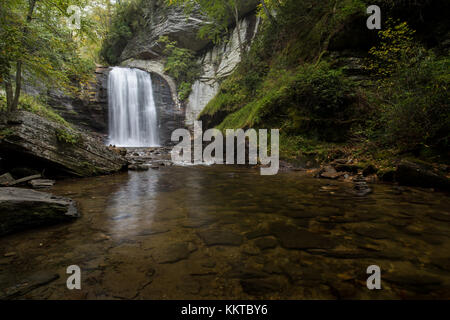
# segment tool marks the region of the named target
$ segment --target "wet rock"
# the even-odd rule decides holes
[[[336,169],[331,166],[325,166],[320,174],[320,178],[329,179],[335,180],[344,175],[344,173],[342,172],[337,172]]]
[[[151,227],[151,228],[141,231],[136,235],[141,236],[149,236],[166,233],[171,230],[165,227]]]
[[[375,239],[391,239],[394,233],[391,230],[378,228],[374,227],[359,227],[354,230],[356,234],[370,238]]]
[[[0,176],[0,185],[6,185],[14,181],[14,179],[10,173],[6,173]]]
[[[59,275],[54,273],[45,271],[35,273],[15,286],[4,289],[0,294],[0,299],[4,300],[18,298],[22,296],[35,289],[48,284],[58,279]]]
[[[370,188],[369,187],[364,177],[360,176],[357,177],[357,178],[353,180],[354,185],[353,190],[354,188],[354,194],[358,196],[365,196],[372,193],[372,189]]]
[[[137,164],[133,164],[128,166],[128,170],[133,171],[147,171],[149,170],[149,166]]]
[[[35,179],[30,181],[29,182],[29,183],[32,187],[37,189],[42,188],[47,188],[51,187],[55,184],[55,180],[41,179]]]
[[[380,170],[378,173],[378,177],[379,177],[381,181],[388,182],[394,182],[395,180],[395,170],[393,169],[386,169],[384,170]]]
[[[394,272],[385,272],[383,279],[388,282],[392,283],[398,286],[420,293],[428,293],[433,291],[440,287],[443,281],[443,279],[431,274],[417,271],[407,270],[399,270]]]
[[[428,214],[428,216],[435,220],[441,221],[444,222],[450,222],[450,213],[442,212],[432,212]]]
[[[428,188],[434,188],[444,190],[450,190],[450,180],[443,174],[434,172],[430,166],[415,163],[403,160],[397,167],[396,174],[396,179],[400,184],[405,185]]]
[[[206,261],[202,263],[201,264],[202,267],[209,268],[214,268],[216,266],[216,262],[214,261],[209,260],[207,261]]]
[[[265,238],[256,239],[255,244],[260,250],[272,249],[278,246],[278,241],[275,239],[271,237],[267,237]]]
[[[161,264],[174,263],[184,259],[187,259],[192,251],[190,249],[187,243],[181,242],[177,242],[179,243],[174,243],[164,246],[157,248],[157,251],[152,255],[156,262]]]
[[[266,278],[264,279],[251,279],[241,280],[240,283],[244,292],[250,295],[256,296],[260,296],[272,293],[279,292],[283,289],[283,283],[277,278]]]
[[[11,170],[11,174],[17,179],[24,178],[22,177],[32,176],[40,174],[38,171],[30,168],[22,167],[16,167]]]
[[[261,229],[259,230],[251,231],[245,234],[246,238],[252,240],[250,239],[255,239],[257,238],[271,235],[271,233],[267,230]]]
[[[70,129],[58,123],[53,122],[32,113],[24,111],[19,111],[9,115],[0,125],[0,129],[6,129],[12,132],[0,140],[0,156],[10,163],[17,161],[26,161],[35,165],[42,169],[47,169],[57,174],[83,177],[113,173],[121,170],[126,164],[126,160],[106,147],[94,136]],[[60,132],[73,136],[76,142],[70,143],[60,140]]]
[[[270,224],[270,229],[277,237],[280,241],[283,247],[289,249],[302,249],[325,248],[330,248],[335,247],[331,241],[331,240],[319,234],[311,232],[307,230],[298,228],[294,226],[285,224],[280,222]]]
[[[335,165],[334,166],[335,170],[339,172],[345,172],[354,173],[354,174],[358,173],[359,168],[357,165],[349,164],[337,164]]]
[[[378,171],[378,169],[373,165],[371,164],[369,165],[365,168],[364,169],[362,172],[363,176],[369,176],[377,173]]]
[[[238,246],[243,243],[243,237],[236,233],[228,230],[216,229],[212,229],[210,230],[202,231],[198,232],[199,237],[204,241],[207,246],[219,245]]]
[[[18,231],[36,227],[69,221],[79,216],[76,203],[70,199],[53,196],[53,195],[32,190],[15,188],[0,188],[0,235],[4,235]]]

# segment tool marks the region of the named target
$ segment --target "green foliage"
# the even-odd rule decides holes
[[[78,84],[87,81],[92,74],[94,66],[93,62],[81,57],[79,53],[80,45],[80,40],[90,35],[90,19],[82,19],[81,28],[75,32],[69,29],[66,24],[66,11],[69,5],[76,5],[83,7],[87,4],[87,0],[30,1],[20,0],[7,0],[1,2],[0,9],[0,81],[5,86],[6,92],[15,92],[14,82],[18,79],[17,72],[24,75],[29,83],[38,82],[49,88],[63,89],[67,92],[74,92]],[[12,95],[8,98],[12,100]],[[34,3],[34,7],[30,5]]]
[[[391,20],[388,20],[386,28],[378,32],[380,43],[376,46],[371,48],[369,52],[370,58],[367,67],[367,69],[380,77],[388,77],[401,67],[405,67],[409,64],[416,62],[422,57],[422,50],[419,50],[414,41],[414,37],[415,31],[409,28],[408,24],[406,22],[400,23],[396,23]],[[407,65],[403,66],[398,65],[406,63]]]
[[[67,129],[56,129],[56,136],[58,141],[62,143],[73,145],[77,144],[79,142],[80,138],[80,136],[75,132],[71,130]]]
[[[385,124],[387,142],[393,143],[403,150],[410,151],[428,147],[432,147],[447,151],[450,147],[450,97],[448,91],[450,84],[450,76],[448,72],[450,68],[450,59],[447,57],[437,58],[430,52],[429,55],[417,62],[406,65],[405,61],[397,68],[390,79],[383,81],[377,92],[382,98],[380,106],[382,120]]]
[[[198,79],[200,72],[200,67],[195,58],[194,52],[188,49],[178,47],[176,41],[170,41],[168,37],[161,37],[158,42],[164,46],[163,52],[166,57],[165,67],[164,71],[169,75],[175,79],[178,85],[179,99],[183,101],[188,98],[193,84],[196,79]]]
[[[118,63],[122,52],[133,35],[137,30],[145,25],[145,18],[142,10],[143,4],[142,5],[143,0],[131,0],[127,1],[119,2],[116,4],[115,11],[111,19],[111,23],[100,50],[100,54],[103,60],[111,65],[114,65]]]
[[[255,98],[243,107],[231,107],[238,110],[228,115],[218,127],[220,130],[251,127],[277,127],[287,134],[303,134],[329,140],[338,140],[343,138],[347,127],[343,124],[353,116],[351,90],[351,84],[343,76],[342,71],[330,69],[329,64],[322,63],[317,66],[308,64],[299,67],[293,72],[273,72],[269,74]],[[213,100],[208,106],[204,113],[213,112],[210,108],[217,108],[218,103]],[[219,104],[223,103],[223,98],[219,98]],[[227,103],[232,102],[228,99]]]
[[[50,107],[45,105],[39,98],[24,94],[22,94],[19,101],[18,108],[20,110],[28,111],[45,118],[51,121],[62,125],[68,128],[72,128],[70,124],[65,120]],[[4,95],[0,95],[0,111],[6,111],[6,99]]]

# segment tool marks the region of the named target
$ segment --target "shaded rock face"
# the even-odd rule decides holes
[[[240,61],[241,57],[239,45],[238,28],[235,27],[229,36],[229,40],[220,45],[214,46],[201,55],[199,62],[202,69],[200,77],[193,85],[191,94],[189,95],[186,111],[186,124],[191,127],[208,103],[213,99],[218,92],[220,87],[220,83],[226,78],[231,75]],[[255,15],[249,15],[240,21],[240,36],[244,46],[247,50],[250,46],[252,41],[256,35],[260,21]],[[201,120],[209,122],[207,118]]]
[[[67,198],[57,197],[50,194],[39,192],[32,190],[16,188],[0,188],[0,236],[31,228],[63,222],[72,220],[79,217],[77,207],[75,202]]]
[[[168,82],[171,88],[173,101],[178,105],[177,91],[175,81],[164,73],[164,56],[162,52],[163,48],[158,43],[160,36],[167,36],[172,40],[177,41],[179,46],[195,51],[198,55],[198,60],[202,69],[199,79],[193,84],[192,91],[185,105],[186,125],[190,127],[207,104],[217,93],[221,82],[232,73],[241,59],[240,54],[237,27],[232,28],[227,41],[219,45],[213,45],[211,41],[198,38],[198,31],[206,22],[205,17],[200,14],[198,10],[187,17],[183,9],[173,6],[168,7],[161,1],[146,1],[146,6],[142,9],[146,18],[146,27],[142,28],[128,43],[121,55],[122,66],[135,67],[159,74]],[[259,25],[259,20],[253,13],[260,1],[252,0],[243,1],[239,10],[241,17],[240,25],[241,37],[244,46],[248,48],[255,35]],[[230,21],[230,25],[234,25],[234,21]],[[162,123],[166,122],[162,118]]]
[[[9,167],[20,165],[22,162],[25,166],[40,170],[46,169],[46,174],[84,177],[111,173],[119,171],[126,166],[127,162],[121,155],[108,148],[100,141],[90,135],[73,130],[68,131],[66,127],[26,111],[21,111],[7,116],[0,125],[0,131],[5,133],[0,140],[0,156]],[[71,143],[61,139],[61,133],[70,135],[75,141]]]
[[[173,95],[169,84],[163,77],[156,73],[151,73],[153,92],[153,94],[157,111],[160,142],[164,147],[172,144],[171,139],[172,132],[180,128],[184,128],[184,121],[185,117],[183,108],[177,105],[173,99]]]
[[[131,58],[147,60],[160,58],[162,54],[162,49],[157,42],[161,36],[167,36],[172,40],[177,41],[179,45],[197,52],[205,48],[212,42],[207,39],[200,39],[197,37],[198,31],[207,21],[205,17],[200,13],[198,9],[187,17],[184,9],[177,6],[168,6],[161,0],[146,1],[142,9],[146,18],[145,27],[138,31],[127,45],[121,55],[121,60],[123,61]],[[255,0],[242,1],[239,12],[243,17],[255,9],[259,1]],[[234,22],[230,20],[230,25]]]
[[[61,115],[65,120],[82,129],[103,134],[108,134],[108,100],[107,91],[109,68],[103,67],[98,67],[95,72],[95,79],[89,83],[85,93],[85,97],[81,98],[75,98],[68,96],[61,91],[52,90],[48,92],[48,104]]]

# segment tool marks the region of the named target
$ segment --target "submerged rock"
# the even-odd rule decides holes
[[[450,179],[443,174],[439,174],[435,172],[429,167],[408,161],[403,161],[397,166],[396,175],[395,173],[396,179],[400,184],[405,185],[428,188],[435,188],[443,190],[450,190]]]
[[[8,134],[0,140],[0,154],[9,164],[17,161],[29,163],[42,169],[46,168],[54,173],[82,177],[113,173],[121,170],[128,163],[123,157],[108,148],[92,136],[74,130],[70,130],[61,124],[49,120],[29,112],[20,111],[8,116],[0,125],[0,130],[7,130]]]
[[[270,229],[277,237],[280,241],[282,246],[287,249],[321,249],[332,248],[335,246],[330,239],[323,236],[319,234],[311,232],[305,229],[301,229],[291,225],[285,224],[281,222],[276,222],[271,224]]]
[[[197,234],[200,236],[207,246],[220,245],[224,245],[237,246],[241,245],[243,241],[243,237],[240,235],[231,231],[224,230],[218,229],[212,229],[210,230],[202,231]]]
[[[26,189],[14,188],[0,188],[0,236],[31,228],[63,222],[72,220],[80,216],[79,215],[76,204],[73,200],[67,198],[57,197],[51,194]]]

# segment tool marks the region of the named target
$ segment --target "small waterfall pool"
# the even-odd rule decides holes
[[[160,145],[158,130],[158,120],[153,92],[151,75],[144,71],[137,69],[114,67],[109,74],[108,85],[109,121],[109,139],[108,144],[114,145],[118,147],[155,147]]]

